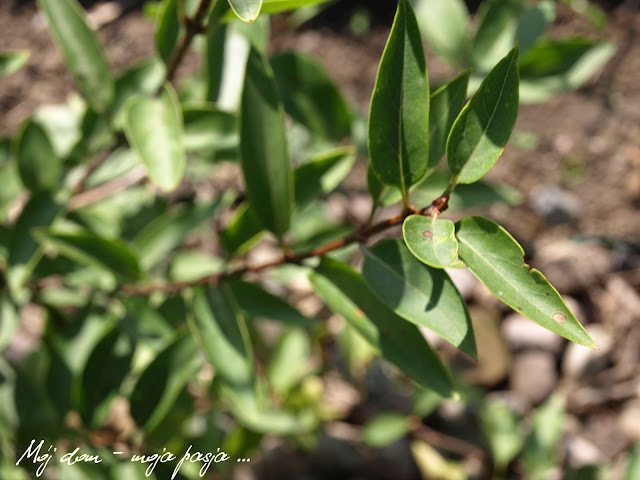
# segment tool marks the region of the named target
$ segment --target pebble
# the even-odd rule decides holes
[[[544,218],[545,222],[550,225],[575,222],[581,218],[583,213],[583,205],[581,200],[575,195],[569,191],[554,185],[547,185],[538,189],[532,202],[532,207],[537,214]]]
[[[466,267],[461,269],[445,269],[450,278],[464,299],[469,300],[472,296],[477,286],[480,282]]]
[[[544,328],[525,317],[517,313],[512,313],[505,318],[501,326],[501,331],[505,339],[512,350],[539,349],[555,353],[559,353],[562,349],[563,341],[562,337]]]
[[[591,349],[574,343],[569,344],[563,358],[562,367],[563,374],[574,378],[578,378],[587,375],[595,375],[607,367],[608,361],[608,354],[611,350],[613,342],[610,334],[600,325],[589,325],[585,327],[590,336],[594,339],[600,350]]]
[[[540,351],[525,352],[515,357],[511,373],[511,388],[527,400],[532,404],[540,404],[553,390],[557,382],[557,375],[554,355],[548,352]]]
[[[569,438],[567,446],[568,454],[568,462],[571,467],[579,467],[603,462],[605,459],[598,447],[591,442],[580,436]]]
[[[619,416],[618,423],[620,430],[627,439],[631,442],[635,442],[640,441],[640,402],[636,399],[628,402],[623,408],[621,415]]]

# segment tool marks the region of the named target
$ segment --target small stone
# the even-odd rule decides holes
[[[603,455],[596,445],[582,437],[578,436],[570,439],[567,446],[568,452],[568,462],[571,467],[578,467],[599,463],[605,460]]]
[[[632,400],[625,405],[619,418],[618,423],[620,430],[630,442],[635,442],[640,441],[640,401],[636,400]]]
[[[583,206],[581,201],[577,196],[570,192],[553,185],[547,185],[538,190],[534,199],[532,205],[537,214],[543,217],[546,223],[550,225],[573,222],[577,221],[581,218],[583,211]]]
[[[600,325],[589,325],[585,327],[590,336],[594,339],[600,350],[591,349],[574,343],[569,344],[563,358],[562,369],[563,373],[570,377],[578,378],[587,375],[594,375],[606,368],[608,361],[608,355],[612,346],[612,336]]]
[[[540,351],[529,351],[516,356],[512,367],[511,376],[511,388],[528,400],[532,404],[538,404],[544,400],[553,390],[557,382],[557,375],[554,355],[548,352]]]
[[[560,336],[542,327],[525,317],[517,313],[512,313],[505,318],[502,324],[501,329],[503,336],[512,350],[532,349],[535,348],[544,350],[555,353],[559,353],[562,348],[563,340]]]
[[[445,269],[447,273],[462,296],[465,300],[469,300],[472,297],[476,287],[480,282],[466,267],[461,269]]]
[[[353,218],[355,218],[358,223],[362,223],[366,222],[369,217],[371,213],[372,205],[372,197],[368,194],[359,194],[349,198],[349,212]]]

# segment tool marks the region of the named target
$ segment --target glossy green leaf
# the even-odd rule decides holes
[[[136,98],[128,103],[125,124],[125,132],[129,142],[137,153],[145,166],[151,181],[163,190],[168,192],[176,189],[180,183],[184,174],[186,162],[184,149],[183,124],[181,109],[175,93],[170,84],[165,84],[161,96],[157,98]]]
[[[482,407],[480,414],[480,425],[489,443],[491,449],[492,457],[498,470],[504,471],[510,462],[513,460],[523,447],[525,440],[525,436],[522,427],[521,420],[503,400],[489,398]]]
[[[257,217],[265,227],[279,237],[283,236],[289,228],[294,195],[293,180],[284,126],[284,114],[271,68],[263,55],[253,49],[249,56],[242,98],[241,117],[241,163],[249,202]]]
[[[364,249],[365,257],[362,270],[365,281],[378,298],[401,317],[417,325],[427,327],[472,357],[477,358],[476,344],[470,317],[464,301],[452,281],[444,270],[432,268],[422,263],[415,258],[400,239],[387,239],[379,242],[369,249]]]
[[[295,202],[298,207],[307,203],[320,195],[327,194],[333,191],[344,179],[349,173],[356,159],[356,150],[352,147],[348,146],[346,147],[341,147],[316,155],[308,162],[301,165],[294,170]]]
[[[230,255],[246,253],[251,246],[258,240],[264,228],[251,207],[247,202],[243,202],[237,209],[234,215],[220,235],[220,239],[223,247]]]
[[[184,122],[184,142],[186,150],[199,152],[204,151],[212,151],[237,148],[239,144],[238,119],[236,115],[220,110],[211,105],[184,108],[183,112]]]
[[[126,111],[125,107],[127,102],[131,99],[137,96],[152,96],[162,85],[166,71],[164,63],[156,57],[150,57],[145,59],[126,70],[117,77],[115,83],[115,95],[112,108],[113,115],[113,123],[116,128],[122,129],[125,121]]]
[[[165,0],[161,8],[154,36],[156,50],[161,59],[167,64],[176,47],[180,33],[181,26],[177,8],[176,0]]]
[[[524,251],[508,232],[492,221],[482,217],[466,217],[456,223],[456,236],[458,240],[460,257],[475,276],[482,281],[497,298],[518,312],[544,327],[576,343],[592,348],[597,348],[594,342],[568,308],[557,291],[538,270],[530,269],[524,262]]]
[[[40,246],[33,236],[34,228],[50,226],[62,210],[62,205],[56,202],[49,193],[41,192],[33,195],[23,209],[14,226],[9,243],[8,254],[8,260],[7,283],[12,294],[17,295],[20,288],[28,279],[40,258]]]
[[[239,307],[247,316],[254,318],[267,318],[286,325],[302,327],[306,327],[316,324],[315,320],[302,314],[283,299],[270,293],[256,283],[233,279],[226,283],[233,293]]]
[[[7,76],[23,67],[27,62],[31,53],[26,50],[18,51],[0,52],[0,78]]]
[[[172,342],[161,351],[142,373],[129,397],[131,414],[137,425],[149,433],[156,428],[171,410],[176,400],[187,384],[195,375],[202,365],[202,359],[190,334],[179,333]]]
[[[87,25],[82,7],[74,0],[38,0],[39,5],[46,15],[52,35],[62,52],[65,62],[88,103],[97,111],[101,112],[110,106],[114,92],[114,86],[112,74],[103,49],[96,35]]]
[[[30,119],[25,121],[16,140],[15,155],[20,176],[24,185],[32,191],[47,190],[51,191],[59,187],[59,179],[62,167],[62,161],[56,155],[45,131],[39,124]]]
[[[429,159],[427,172],[427,176],[433,172],[440,162],[446,151],[446,144],[449,133],[457,117],[465,104],[469,76],[471,71],[467,70],[450,82],[444,85],[435,92],[431,94],[430,102],[429,121]]]
[[[291,51],[279,53],[273,56],[270,61],[284,106],[285,110],[291,117],[322,137],[339,141],[350,135],[352,115],[348,106],[339,89],[322,66],[310,56],[299,52]]]
[[[449,167],[454,176],[452,181],[456,183],[472,183],[483,177],[493,166],[502,153],[514,127],[518,112],[518,46],[516,46],[490,72],[457,118],[450,132],[446,148]]]
[[[217,373],[227,384],[241,387],[250,387],[254,381],[253,353],[245,321],[239,314],[235,300],[225,286],[197,287],[192,300],[193,321],[191,325],[193,334]]]
[[[83,265],[94,266],[110,272],[124,280],[131,281],[138,281],[141,277],[141,270],[137,256],[120,240],[103,238],[87,231],[75,233],[67,233],[50,229],[38,229],[36,236],[40,242],[53,248],[63,255]]]
[[[523,103],[534,103],[544,101],[553,96],[562,92],[578,88],[583,85],[612,58],[616,51],[615,45],[607,42],[598,42],[581,38],[574,38],[565,40],[548,40],[540,42],[522,57],[520,64],[520,95]]]
[[[253,22],[258,16],[260,12],[262,6],[263,0],[228,0],[231,7],[236,16],[245,22]]]
[[[453,221],[418,215],[411,215],[403,222],[403,235],[407,246],[413,255],[425,264],[435,268],[461,268],[465,265],[458,259],[458,245],[455,236],[455,227]]]
[[[309,278],[314,289],[330,308],[340,315],[375,349],[388,361],[394,364],[421,386],[433,390],[446,397],[452,396],[454,392],[449,374],[437,355],[429,345],[416,326],[406,322],[383,304],[367,286],[360,274],[347,265],[332,259],[322,258],[316,272],[311,273]]]
[[[479,23],[470,53],[472,63],[483,71],[488,71],[511,49],[516,41],[516,35],[520,17],[526,6],[526,0],[484,0],[477,16]]]
[[[404,437],[410,430],[409,422],[406,416],[399,413],[383,413],[368,421],[363,427],[362,436],[365,443],[372,447],[377,448],[384,447]]]
[[[267,368],[267,377],[272,387],[278,394],[283,395],[300,382],[302,378],[307,372],[309,368],[309,358],[311,354],[311,346],[309,336],[305,331],[299,328],[290,328],[284,330],[281,335],[272,351]]]
[[[429,87],[425,59],[419,29],[410,2],[406,0],[401,0],[398,5],[398,9],[388,41],[382,56],[371,103],[368,132],[368,145],[371,164],[381,183],[397,187],[406,195],[410,186],[419,181],[426,173],[428,158]]]
[[[425,41],[437,55],[444,57],[448,62],[454,65],[458,65],[464,62],[467,39],[466,38],[469,25],[469,13],[463,0],[418,0],[415,6],[415,12],[422,35]]]

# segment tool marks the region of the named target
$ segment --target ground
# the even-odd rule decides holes
[[[640,13],[622,5],[608,11],[609,24],[603,32],[595,31],[585,20],[564,8],[552,30],[553,36],[581,33],[610,40],[618,46],[618,55],[586,87],[539,104],[521,107],[514,138],[488,178],[507,183],[525,195],[521,207],[494,207],[487,214],[504,225],[524,245],[533,266],[539,267],[569,300],[602,349],[592,355],[544,335],[494,303],[482,288],[463,275],[457,280],[472,305],[480,339],[480,361],[476,366],[460,361],[469,378],[505,396],[525,412],[554,388],[568,393],[567,456],[569,462],[602,461],[620,465],[630,444],[640,440],[640,259],[640,44],[637,40]],[[0,82],[0,135],[12,135],[21,121],[41,105],[62,102],[75,87],[33,3],[12,4],[6,0],[0,3],[0,49],[29,49],[32,56],[26,68]],[[287,29],[284,17],[274,18],[272,49],[298,48],[309,53],[323,63],[349,100],[364,113],[368,107],[377,67],[389,30],[376,22],[371,32],[359,38],[345,28],[331,28],[325,23],[294,32]],[[153,27],[135,8],[115,21],[104,24],[98,32],[116,72],[151,53]],[[429,72],[433,78],[444,78],[453,72],[428,53]],[[559,209],[566,220],[556,224],[543,210]],[[97,22],[105,18],[104,4],[98,3],[91,8]],[[361,177],[351,181],[356,190],[365,188]],[[535,139],[535,149],[524,149],[525,139]],[[501,331],[504,339],[494,343],[497,331]],[[196,68],[192,60],[186,68]]]

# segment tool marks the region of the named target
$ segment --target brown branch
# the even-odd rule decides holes
[[[124,296],[148,295],[154,292],[175,293],[190,287],[211,284],[218,284],[221,279],[242,275],[246,273],[256,273],[277,266],[285,264],[299,264],[305,259],[320,256],[354,243],[364,243],[374,235],[397,225],[401,225],[409,215],[414,214],[429,216],[435,213],[439,214],[447,209],[449,196],[445,194],[437,198],[427,207],[417,210],[413,207],[408,207],[405,212],[372,225],[365,225],[350,235],[324,244],[309,251],[298,254],[288,252],[278,259],[257,265],[244,265],[223,274],[203,277],[194,281],[159,284],[133,285],[124,285],[120,291]]]
[[[487,458],[486,453],[479,447],[467,441],[436,431],[421,423],[420,423],[411,430],[413,437],[423,441],[435,447],[463,457],[472,457],[484,462]]]
[[[71,198],[68,205],[68,210],[75,210],[97,202],[106,198],[117,192],[121,191],[142,181],[147,177],[145,168],[141,165],[133,169],[126,174],[111,181],[80,193]]]

